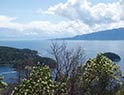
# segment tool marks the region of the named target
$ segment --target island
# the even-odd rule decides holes
[[[118,55],[112,52],[105,52],[104,55],[108,58],[112,60],[114,62],[119,62],[121,59],[122,58]]]

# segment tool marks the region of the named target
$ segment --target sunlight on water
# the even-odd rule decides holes
[[[11,71],[9,72],[4,72],[0,73],[0,75],[10,74],[17,73],[17,71]]]

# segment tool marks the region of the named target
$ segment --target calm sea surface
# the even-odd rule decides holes
[[[95,57],[97,53],[102,52],[113,52],[117,54],[121,57],[121,61],[118,64],[120,67],[124,75],[124,41],[79,41],[81,40],[76,41],[74,40],[72,41],[68,40],[70,41],[65,41],[67,44],[69,48],[74,48],[79,47],[79,46],[83,48],[86,56],[88,57],[86,58]],[[51,48],[50,47],[51,41],[47,40],[43,40],[41,41],[0,41],[0,46],[6,46],[20,48],[27,48],[31,49],[36,50],[38,51],[40,55],[44,56],[48,56],[49,58],[49,55],[47,51]],[[13,81],[12,78],[16,77],[16,72],[10,67],[4,66],[0,66],[0,74],[4,76],[6,78],[4,79],[6,82],[10,82]],[[62,43],[64,41],[58,41],[58,43]],[[9,72],[11,73],[8,73]]]

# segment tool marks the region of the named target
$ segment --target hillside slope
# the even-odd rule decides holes
[[[120,28],[116,29],[108,30],[96,32],[88,34],[80,35],[74,37],[68,38],[61,38],[61,40],[124,40],[124,28]]]

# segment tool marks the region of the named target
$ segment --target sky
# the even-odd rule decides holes
[[[71,37],[77,35],[86,34],[94,32],[123,27],[124,29],[124,0],[0,0],[0,40],[28,40],[49,39],[54,38]]]

